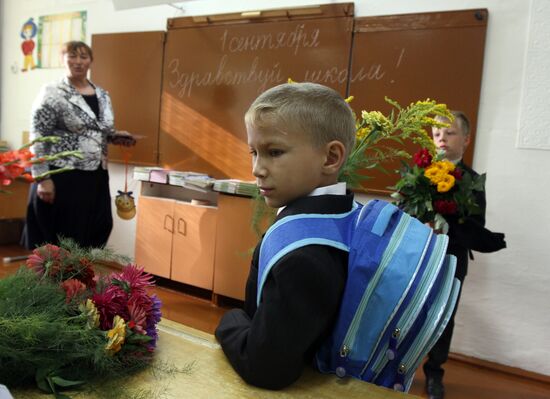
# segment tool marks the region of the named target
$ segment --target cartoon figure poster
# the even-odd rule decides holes
[[[37,33],[37,25],[34,23],[33,18],[29,18],[23,25],[21,30],[20,35],[23,40],[21,47],[22,52],[24,57],[23,64],[22,72],[25,72],[30,69],[31,70],[37,68],[34,59],[34,54],[35,44],[34,40],[33,40]]]

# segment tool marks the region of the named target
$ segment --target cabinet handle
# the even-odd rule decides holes
[[[172,217],[170,215],[166,214],[164,220],[164,229],[170,231],[168,232],[173,233],[174,231],[174,221]],[[170,220],[170,224],[168,228],[167,226],[167,220]]]
[[[180,218],[178,218],[177,229],[179,234],[186,236],[186,221],[184,219]],[[182,232],[181,227],[180,229],[181,223],[179,222],[183,222],[183,230]]]

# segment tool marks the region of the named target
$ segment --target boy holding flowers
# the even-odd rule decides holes
[[[457,256],[457,263],[455,277],[459,279],[462,287],[468,269],[468,254],[472,259],[471,250],[483,252],[493,252],[505,247],[504,234],[491,232],[484,228],[485,222],[486,201],[484,189],[479,191],[474,190],[471,193],[480,211],[461,220],[456,214],[456,203],[444,200],[435,201],[433,205],[436,212],[444,216],[449,226],[449,244],[447,253]],[[428,166],[431,162],[431,158],[426,160],[425,176],[433,182],[437,181],[437,190],[442,193],[447,191],[453,187],[456,180],[461,180],[466,173],[473,177],[478,177],[477,173],[463,162],[462,158],[465,151],[470,142],[470,124],[465,114],[459,111],[450,111],[454,117],[452,123],[447,119],[437,116],[436,120],[449,124],[449,127],[432,127],[432,134],[434,142],[439,151],[444,152],[445,160]],[[428,359],[423,367],[426,378],[426,390],[430,399],[440,399],[444,397],[445,389],[442,381],[444,373],[442,366],[447,361],[454,327],[454,319],[460,297],[460,291],[453,314],[443,333],[428,355]],[[418,153],[414,160],[416,164],[422,163],[422,154]]]

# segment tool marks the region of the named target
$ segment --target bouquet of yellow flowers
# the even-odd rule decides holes
[[[425,129],[433,126],[440,127],[448,125],[435,119],[436,115],[452,120],[452,115],[445,105],[429,99],[412,103],[408,107],[403,107],[395,101],[386,97],[385,101],[394,107],[388,117],[379,111],[369,111],[363,110],[360,117],[356,119],[356,142],[345,164],[340,171],[338,181],[347,183],[348,187],[357,190],[361,190],[363,181],[372,178],[367,173],[374,168],[387,172],[384,166],[386,162],[412,158],[408,152],[395,146],[396,143],[403,144],[409,140],[422,147],[435,147],[431,137]],[[253,229],[260,237],[263,230],[259,227],[260,221],[267,214],[272,221],[274,213],[269,209],[258,194],[252,222]],[[354,100],[352,95],[345,100],[349,103]]]
[[[435,229],[447,233],[449,227],[444,217],[458,217],[459,224],[467,216],[478,214],[480,210],[475,198],[475,191],[483,191],[485,183],[485,174],[474,176],[468,173],[464,173],[462,169],[450,161],[443,159],[443,153],[436,154],[436,147],[432,144],[413,155],[414,165],[404,164],[400,172],[401,178],[393,188],[395,192],[391,196],[397,200],[397,205],[408,213],[424,222],[432,223]]]
[[[356,120],[356,144],[340,173],[339,180],[344,181],[352,188],[356,189],[361,188],[362,181],[370,178],[364,171],[376,168],[386,172],[383,164],[389,161],[412,158],[408,152],[395,146],[396,143],[401,144],[408,140],[423,147],[433,146],[433,140],[425,129],[429,127],[446,125],[433,118],[437,116],[452,118],[452,114],[448,110],[445,104],[441,104],[429,99],[412,103],[406,107],[400,106],[397,102],[386,97],[385,101],[395,107],[387,117],[379,111],[361,111],[361,117]],[[351,102],[354,97],[349,97],[346,101]]]

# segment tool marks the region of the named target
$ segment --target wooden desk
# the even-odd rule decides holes
[[[162,365],[155,371],[155,367],[144,370],[121,384],[137,392],[141,389],[148,392],[148,396],[155,397],[191,398],[195,399],[208,398],[236,399],[305,398],[311,399],[328,398],[411,399],[419,397],[397,392],[353,379],[342,380],[333,375],[324,375],[316,372],[312,369],[306,371],[302,377],[293,385],[281,391],[269,391],[248,385],[235,373],[213,335],[196,330],[171,321],[163,320],[159,325],[159,338],[155,361]],[[37,391],[17,390],[11,393],[17,398],[39,399],[44,396]],[[163,369],[188,368],[190,372],[163,372]],[[93,398],[102,396],[79,393],[78,398]]]
[[[22,179],[15,179],[11,185],[2,187],[3,190],[12,192],[9,194],[0,194],[0,219],[24,219],[26,216],[27,201],[30,184]]]
[[[219,345],[213,336],[181,325],[173,322],[163,321],[161,325],[161,337],[159,348],[161,357],[166,356],[180,366],[186,362],[194,362],[193,369],[189,375],[177,379],[168,391],[175,394],[185,392],[185,397],[194,398],[307,398],[315,399],[322,398],[343,398],[350,399],[357,398],[382,399],[415,398],[413,396],[397,392],[353,379],[342,380],[333,375],[323,375],[309,368],[296,383],[281,391],[271,391],[250,386],[245,383],[236,373],[226,359]]]

